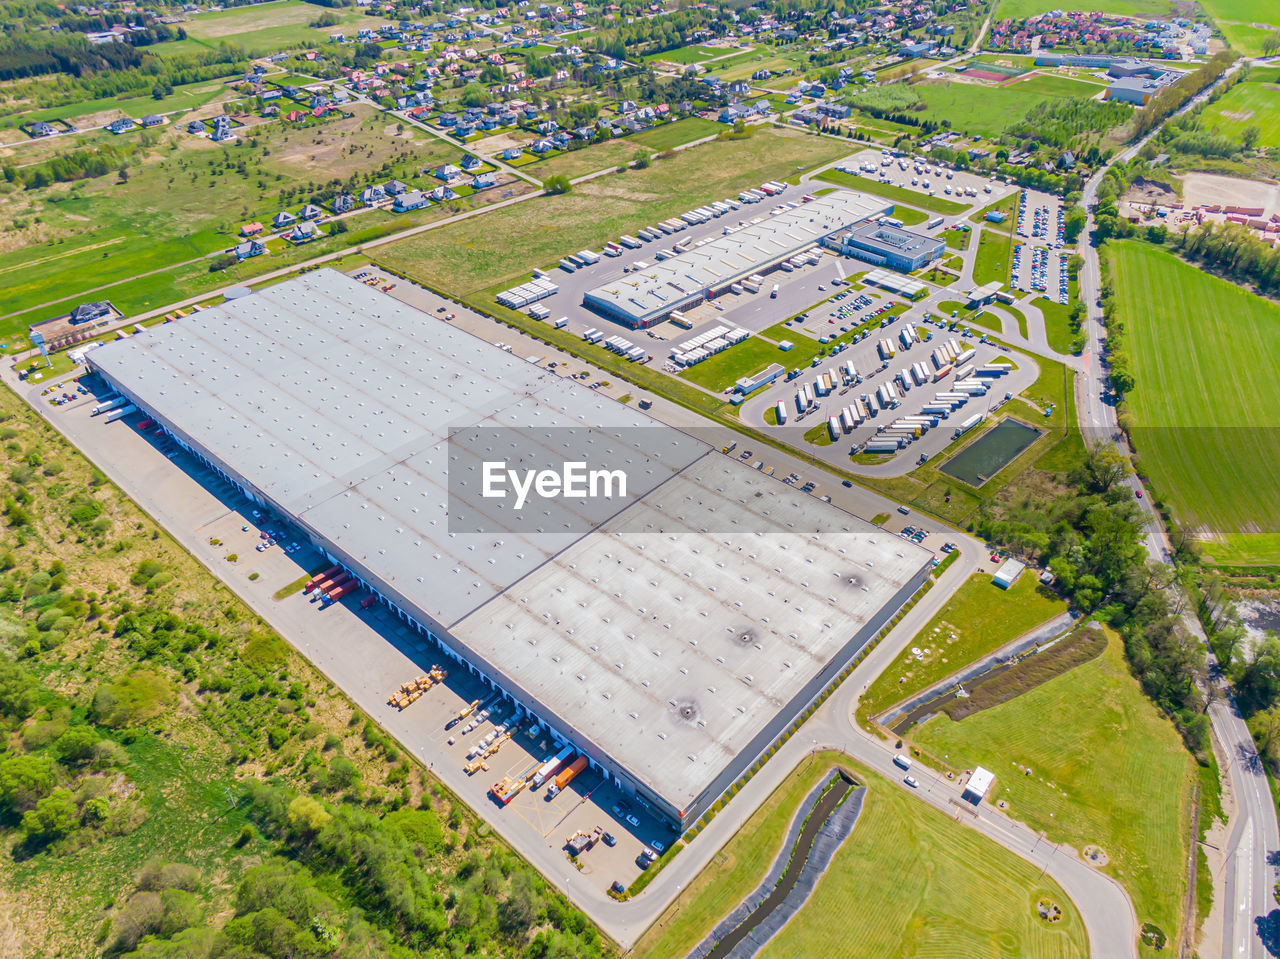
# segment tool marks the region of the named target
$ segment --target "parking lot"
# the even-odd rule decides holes
[[[1011,283],[1015,290],[1039,293],[1056,302],[1066,305],[1069,301],[1068,268],[1068,253],[1064,247],[1065,212],[1059,197],[1023,189],[1020,193],[1016,217],[1016,231],[1011,268]]]
[[[919,193],[923,202],[930,196],[966,205],[971,208],[985,207],[1012,193],[1016,188],[990,177],[948,168],[932,158],[916,156],[891,157],[885,151],[870,149],[860,152],[836,167],[849,173],[890,185]],[[950,214],[943,218],[949,223],[967,215],[967,211],[962,214]]]

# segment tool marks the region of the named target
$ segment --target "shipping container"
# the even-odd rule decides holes
[[[342,571],[342,567],[335,564],[314,577],[305,584],[303,590],[304,594],[308,594],[314,590],[317,586],[321,585]]]
[[[555,775],[569,758],[575,750],[572,745],[566,745],[556,755],[545,760],[534,774],[530,782],[532,788],[537,788]]]
[[[114,395],[116,396],[96,404],[91,413],[92,416],[96,416],[118,408],[126,404],[128,401],[124,396]]]

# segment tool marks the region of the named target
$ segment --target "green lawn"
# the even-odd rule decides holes
[[[963,251],[968,250],[972,237],[972,231],[952,228],[945,231],[942,235],[948,248]]]
[[[1012,235],[986,229],[982,229],[978,249],[974,263],[973,276],[975,285],[980,286],[996,280],[1008,286],[1012,259]]]
[[[947,120],[952,128],[989,137],[997,137],[1009,127],[1021,121],[1036,104],[1054,99],[1076,97],[1085,98],[1096,94],[1100,88],[1096,85],[1061,77],[1033,75],[1001,86],[980,85],[969,83],[921,83],[911,87],[927,106],[921,116],[940,121]]]
[[[809,901],[762,953],[764,957],[849,956],[855,942],[858,956],[955,956],[1082,957],[1087,955],[1087,939],[1077,910],[1057,884],[1040,876],[1028,863],[837,753],[823,753],[803,761],[645,935],[631,955],[633,959],[661,959],[684,955],[757,885],[777,855],[797,805],[834,764],[845,765],[868,789],[861,817]],[[1033,907],[1043,895],[1063,907],[1063,919],[1051,927],[1038,920]]]
[[[863,695],[859,711],[873,716],[954,673],[1064,611],[1067,604],[1040,587],[1034,574],[1028,570],[1008,591],[996,586],[988,572],[974,573],[911,643],[922,652],[918,660],[908,647],[884,671]]]
[[[818,175],[817,179],[847,187],[851,189],[903,203],[917,208],[939,214],[958,214],[968,209],[967,205],[937,197],[931,197],[924,193],[890,184],[885,184],[867,177],[855,176],[836,170],[828,170]],[[895,217],[903,218],[900,212],[895,211]]]
[[[1104,870],[1124,885],[1133,899],[1140,923],[1153,921],[1170,936],[1172,950],[1183,913],[1189,792],[1194,763],[1172,724],[1153,706],[1127,668],[1120,639],[1112,633],[1104,654],[1008,701],[955,722],[943,714],[912,732],[914,743],[950,768],[962,770],[981,764],[998,776],[988,799],[1008,801],[1010,815],[1045,834],[1049,842],[1063,842],[1078,850],[1091,843],[1101,846],[1111,860]]]
[[[1237,84],[1220,99],[1205,108],[1204,117],[1207,124],[1216,128],[1219,133],[1238,139],[1246,128],[1254,125],[1260,132],[1258,146],[1274,149],[1280,148],[1280,101],[1273,83],[1246,81]]]
[[[606,177],[577,186],[570,194],[544,197],[430,232],[381,249],[377,259],[434,287],[469,294],[515,279],[537,267],[553,264],[567,252],[603,245],[606,240],[689,210],[690,205],[737,193],[749,186],[795,173],[797,166],[813,167],[844,155],[848,146],[831,139],[769,129],[742,140],[714,140],[619,177]]]
[[[1275,30],[1253,24],[1269,24],[1272,28],[1280,27],[1280,10],[1272,3],[1257,4],[1241,0],[1204,0],[1202,7],[1215,21],[1232,47],[1249,56],[1259,56],[1262,52],[1262,44]]]
[[[1280,485],[1272,481],[1280,450],[1280,306],[1216,278],[1162,250],[1133,240],[1107,244],[1119,313],[1126,323],[1136,387],[1126,400],[1142,470],[1150,476],[1159,495],[1170,504],[1176,517],[1204,537],[1207,555],[1220,560],[1215,543],[1225,540],[1233,562],[1280,563]]]
[[[754,336],[705,360],[680,374],[682,378],[716,392],[731,388],[738,379],[760,371],[772,363],[786,364],[790,358],[790,353],[784,353],[773,343]]]
[[[22,114],[15,117],[18,122],[29,123],[40,121],[70,120],[74,123],[76,118],[109,111],[121,111],[128,116],[138,119],[150,113],[167,113],[178,110],[190,110],[203,105],[228,88],[220,81],[214,80],[176,86],[172,94],[158,101],[149,95],[124,98],[105,98],[96,100],[75,102]]]
[[[985,230],[995,230],[1012,234],[1016,225],[1017,202],[1019,194],[1016,190],[1012,194],[994,202],[971,214],[968,218],[970,222],[982,225]],[[985,220],[987,214],[996,211],[1005,213],[1005,221],[998,223]]]
[[[695,116],[691,116],[674,122],[665,124],[632,135],[627,139],[658,151],[663,151],[723,131],[725,126],[714,121]]]
[[[1062,354],[1070,354],[1076,334],[1072,332],[1069,320],[1069,307],[1041,296],[1033,300],[1031,305],[1040,309],[1045,319],[1046,337],[1050,348]]]

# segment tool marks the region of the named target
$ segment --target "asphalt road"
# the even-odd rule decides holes
[[[1280,853],[1280,824],[1256,747],[1226,685],[1218,678],[1208,690],[1212,701],[1208,710],[1213,735],[1228,758],[1225,772],[1229,775],[1237,806],[1223,873],[1224,887],[1214,892],[1224,900],[1223,959],[1259,959],[1280,954],[1280,915],[1274,890],[1278,874],[1275,864]],[[1098,188],[1109,164],[1098,171],[1085,186],[1082,202],[1090,214],[1078,248],[1085,262],[1080,274],[1080,294],[1088,308],[1083,328],[1086,335],[1083,375],[1077,379],[1077,405],[1080,424],[1088,444],[1112,443],[1128,456],[1133,453],[1117,427],[1115,406],[1110,397],[1102,347],[1103,328],[1101,312],[1096,303],[1102,286],[1097,249],[1090,241],[1094,230],[1093,212]],[[1145,518],[1144,543],[1153,562],[1173,564],[1162,521],[1136,476],[1127,481],[1136,494],[1142,492],[1139,502]],[[1201,626],[1193,615],[1183,614],[1184,626],[1205,645],[1212,675],[1220,678],[1220,669]],[[1117,154],[1111,163],[1127,163],[1155,132]],[[1189,101],[1182,113],[1208,98],[1209,89]],[[1241,60],[1229,73],[1247,61]]]

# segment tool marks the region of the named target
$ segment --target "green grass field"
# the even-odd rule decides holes
[[[1206,553],[1219,562],[1280,563],[1280,485],[1270,481],[1280,453],[1280,306],[1214,277],[1160,249],[1132,241],[1107,244],[1119,313],[1126,323],[1136,387],[1127,399],[1140,465],[1178,518],[1206,541]]]
[[[174,111],[194,109],[210,101],[226,88],[222,81],[214,80],[176,86],[172,94],[158,101],[149,95],[125,98],[108,98],[70,103],[56,107],[18,115],[15,119],[22,123],[41,121],[69,120],[74,123],[77,118],[110,111],[120,111],[136,120],[150,113],[169,113]]]
[[[1143,16],[1156,18],[1168,15],[1168,7],[1159,0],[1090,0],[1088,10],[1123,15]],[[1053,0],[1001,0],[995,15],[1000,18],[1010,18],[1021,19],[1063,8],[1059,5],[1055,5]]]
[[[1273,82],[1260,82],[1246,81],[1237,84],[1220,99],[1205,108],[1204,115],[1206,123],[1216,128],[1219,133],[1238,139],[1247,127],[1256,126],[1260,133],[1257,145],[1274,150],[1280,147],[1280,100]]]
[[[970,83],[920,83],[912,87],[927,106],[922,116],[940,121],[947,120],[954,129],[995,137],[1024,118],[1033,105],[1055,99],[1076,97],[1085,98],[1096,94],[1100,90],[1097,85],[1061,77],[1042,75],[1033,76],[1000,86],[977,85]]]
[[[984,285],[990,282],[997,281],[1008,285],[1012,258],[1012,234],[1007,234],[983,228],[981,232],[973,269],[973,278],[976,285]]]
[[[363,11],[354,7],[333,9],[341,22],[335,27],[315,28],[308,26],[327,9],[298,0],[274,0],[270,2],[199,14],[183,24],[188,36],[186,41],[174,41],[155,48],[160,53],[188,53],[211,49],[224,42],[240,47],[248,54],[256,56],[296,47],[308,42],[319,44],[327,43],[329,35],[336,32],[354,33],[357,26],[375,28],[389,21],[383,18],[366,16]]]
[[[862,698],[859,711],[872,716],[943,679],[1064,611],[1067,604],[1040,587],[1034,575],[1025,572],[1009,591],[995,586],[989,573],[977,572],[972,575],[912,642],[922,652],[919,660],[906,648],[871,685]]]
[[[378,259],[414,278],[456,293],[475,293],[559,260],[566,252],[598,246],[619,235],[686,211],[692,203],[737,193],[760,182],[793,174],[799,164],[809,168],[842,156],[849,149],[838,141],[769,129],[742,140],[715,140],[655,162],[648,168],[583,183],[568,194],[542,198],[433,231],[381,249]]]
[[[1049,842],[1062,842],[1079,850],[1092,843],[1101,846],[1110,860],[1104,870],[1124,885],[1133,899],[1140,923],[1153,921],[1174,940],[1180,928],[1185,889],[1189,795],[1194,762],[1171,723],[1153,706],[1129,671],[1118,636],[1111,634],[1104,654],[1008,701],[955,722],[943,714],[912,732],[914,743],[951,769],[962,770],[982,764],[998,777],[988,800],[1007,800],[1011,816],[1044,833]]]
[[[753,337],[705,360],[680,374],[682,378],[716,392],[720,392],[733,386],[738,379],[762,370],[771,363],[787,364],[791,355],[780,350],[777,345],[759,337]]]
[[[890,184],[885,184],[867,177],[855,176],[836,170],[828,170],[818,175],[816,179],[847,187],[854,190],[902,203],[923,210],[939,214],[958,214],[968,209],[967,205],[937,197],[931,197],[924,193]],[[901,213],[895,211],[895,216],[902,218]]]
[[[723,131],[725,126],[714,121],[695,116],[691,116],[683,119],[634,134],[628,138],[632,142],[646,146],[657,151],[663,151]]]
[[[1082,957],[1087,954],[1086,936],[1077,910],[1057,884],[1039,876],[1026,862],[838,754],[822,753],[803,761],[648,932],[631,955],[633,959],[663,959],[684,955],[757,885],[778,853],[796,807],[833,764],[845,765],[868,789],[861,817],[808,902],[761,954],[766,957],[823,956],[936,956]],[[1063,920],[1049,927],[1033,911],[1042,895],[1062,906]]]
[[[699,45],[694,45],[647,55],[643,59],[650,62],[663,61],[683,65],[695,64],[711,58],[730,55],[734,52],[731,48],[712,47]]]
[[[525,171],[544,180],[555,175],[563,175],[572,179],[594,172],[623,165],[633,160],[637,152],[649,152],[640,144],[630,142],[629,137],[586,146],[525,166]]]
[[[1238,51],[1250,56],[1261,55],[1263,43],[1276,27],[1280,27],[1280,8],[1273,1],[1261,4],[1250,3],[1245,0],[1204,0],[1202,7],[1215,21],[1229,44]]]

